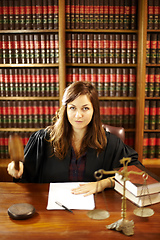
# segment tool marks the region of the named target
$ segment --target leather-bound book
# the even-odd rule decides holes
[[[28,30],[32,29],[32,0],[27,0],[25,4],[25,28]]]
[[[25,29],[26,25],[26,19],[25,16],[26,18],[25,9],[25,1],[24,0],[20,0],[20,29],[23,30]]]
[[[147,130],[149,129],[149,110],[150,112],[149,104],[149,100],[145,100],[144,116],[144,129]]]

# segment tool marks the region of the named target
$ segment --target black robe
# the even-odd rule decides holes
[[[66,156],[63,160],[59,160],[53,153],[52,145],[47,141],[48,135],[46,130],[42,129],[32,134],[25,148],[24,152],[25,156],[24,167],[24,171],[21,179],[19,180],[22,182],[42,183],[59,182],[69,182],[69,168],[71,157],[71,150],[70,148]],[[130,147],[125,144],[116,136],[106,131],[107,144],[104,150],[97,156],[97,153],[95,149],[89,148],[87,150],[85,170],[83,182],[97,181],[94,176],[94,172],[100,169],[103,169],[109,171],[113,170],[122,166],[120,163],[120,159],[124,157],[131,157],[130,165],[137,164],[141,164],[138,160],[138,156],[137,152]],[[104,176],[105,179],[108,176]]]

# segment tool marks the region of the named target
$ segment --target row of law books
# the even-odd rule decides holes
[[[43,100],[44,101],[38,100],[32,100],[34,101],[29,100],[17,101],[15,100],[11,101],[3,100],[1,101],[0,114],[0,128],[42,128],[46,127],[51,124],[52,124],[52,120],[57,111],[59,107],[59,103],[57,100],[53,101]]]
[[[147,66],[146,71],[145,88],[145,97],[159,97],[160,95],[160,69],[159,67],[149,68]]]
[[[41,64],[50,63],[58,63],[59,53],[59,38],[58,33],[54,33],[46,34],[48,33],[37,34],[33,33],[35,34],[0,34],[0,64],[32,64],[37,63],[35,64],[43,63]]]
[[[160,62],[160,34],[158,33],[149,33],[147,34],[147,38],[146,55],[146,62],[147,64],[151,63],[152,64],[159,64]]]
[[[133,203],[139,207],[144,207],[150,205],[155,204],[160,202],[160,178],[142,166],[140,165],[134,165],[132,166],[128,166],[127,169],[128,173],[132,171],[135,173],[129,173],[128,179],[125,184],[125,197],[131,201]],[[122,195],[123,195],[124,185],[124,181],[122,173],[123,169],[122,167],[115,175],[115,187],[114,189]],[[147,180],[145,181],[146,176],[148,176]],[[142,209],[142,213],[143,215],[143,211]],[[139,174],[134,174],[137,173]]]
[[[58,0],[1,0],[0,3],[0,30],[18,30],[43,29],[58,29],[58,10],[59,12]]]
[[[148,24],[147,28],[150,30],[155,30],[160,29],[160,0],[148,0]]]
[[[135,101],[131,100],[109,100],[105,101],[100,101],[100,111],[102,122],[105,124],[115,126],[121,126],[125,128],[126,129],[135,127],[135,113],[136,105]]]
[[[66,38],[66,62],[69,63],[100,63],[98,64],[105,63],[110,63],[135,64],[137,61],[137,34],[122,34],[90,33],[67,33]]]
[[[152,158],[160,158],[160,133],[149,132],[145,132],[144,134],[143,145],[143,156],[144,160],[146,158],[154,159]]]
[[[136,29],[137,25],[137,1],[135,0],[121,0],[84,0],[66,0],[66,29],[132,29],[132,30]]]
[[[57,68],[0,68],[0,93],[1,97],[55,97],[59,96],[59,69]]]
[[[116,96],[118,97],[120,96],[127,97],[125,96],[132,97],[136,95],[136,69],[134,68],[84,68],[68,67],[66,72],[66,76],[67,84],[68,85],[73,82],[80,81],[84,81],[91,82],[97,90],[98,94],[99,97],[103,96],[107,97],[108,96],[112,96],[112,97]]]
[[[144,129],[147,130],[151,130],[160,129],[160,100],[146,100],[145,103],[144,121]]]
[[[25,131],[23,132],[18,132],[20,131],[15,132],[11,131],[0,131],[0,159],[9,159],[10,155],[9,157],[8,146],[8,142],[9,136],[15,134],[15,133],[19,135],[21,137],[24,148],[25,147],[29,139],[29,138],[33,132],[28,132],[30,131],[26,132]]]
[[[7,159],[9,158],[8,147],[8,139],[10,135],[17,133],[22,139],[22,140],[24,147],[25,147],[29,139],[29,138],[33,132],[28,131],[26,132],[25,130],[20,132],[18,131],[15,132],[11,131],[0,131],[0,159]],[[125,137],[126,144],[127,144],[132,147],[134,146],[134,138],[133,133],[126,132]]]

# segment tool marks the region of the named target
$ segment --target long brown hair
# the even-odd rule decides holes
[[[100,116],[100,109],[97,91],[96,90],[91,83],[78,81],[80,82],[75,82],[68,86],[65,90],[62,101],[62,106],[59,110],[55,119],[53,126],[48,127],[50,134],[50,141],[52,144],[54,151],[54,153],[58,158],[63,159],[66,155],[71,144],[72,136],[72,127],[68,120],[67,113],[67,104],[75,100],[78,96],[83,95],[87,95],[91,102],[93,107],[93,114],[91,122],[89,123],[87,131],[83,139],[81,146],[80,154],[84,153],[84,152],[88,146],[97,150],[97,155],[105,147],[107,142],[104,129],[103,129]]]

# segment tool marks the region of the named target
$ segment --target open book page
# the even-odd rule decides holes
[[[60,209],[65,210],[63,209],[65,208],[61,207],[54,202],[58,201],[59,202],[63,205],[70,209],[89,210],[91,210],[95,208],[94,196],[93,194],[88,196],[84,197],[84,194],[76,195],[72,194],[71,191],[74,188],[78,187],[80,183],[76,182],[70,182],[68,183],[50,183],[48,198],[47,210]]]

